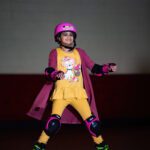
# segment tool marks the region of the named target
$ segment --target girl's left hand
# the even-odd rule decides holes
[[[110,62],[109,67],[110,72],[115,72],[117,69],[117,65],[115,63],[111,63]]]

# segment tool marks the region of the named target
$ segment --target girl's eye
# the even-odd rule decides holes
[[[71,32],[67,35],[72,36],[73,36],[73,34]]]
[[[67,33],[63,33],[63,36],[67,36],[68,34]]]
[[[64,36],[73,36],[73,34],[71,33],[67,33],[65,32],[61,34]]]

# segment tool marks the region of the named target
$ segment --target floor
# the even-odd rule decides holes
[[[103,136],[112,149],[110,150],[138,150],[149,149],[150,137],[150,129],[149,125],[131,125],[133,126],[127,125],[129,126],[104,126],[103,129]],[[42,127],[42,125],[21,123],[20,125],[8,122],[7,125],[5,121],[5,124],[1,125],[0,132],[0,150],[32,150],[32,147],[34,143],[37,139],[40,134]],[[62,127],[58,134],[53,138],[49,140],[48,144],[47,145],[47,150],[94,150],[93,146],[93,142],[88,132],[85,128],[84,126],[78,125],[62,125]]]

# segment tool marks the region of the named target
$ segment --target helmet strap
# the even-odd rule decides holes
[[[69,51],[71,51],[76,47],[76,43],[74,39],[74,41],[73,46],[68,46],[61,43],[60,42],[60,46],[64,47],[65,48],[69,49]]]

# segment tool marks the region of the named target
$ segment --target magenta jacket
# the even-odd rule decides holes
[[[77,48],[78,51],[80,55],[81,59],[82,70],[84,87],[87,93],[88,97],[88,101],[90,105],[92,113],[99,119],[95,102],[94,94],[91,82],[90,77],[87,71],[87,67],[90,71],[92,69],[95,63],[93,62],[85,52],[85,51],[79,48]],[[36,119],[41,120],[49,99],[49,96],[52,91],[52,90],[54,83],[55,82],[49,82],[51,83],[46,83],[43,87],[40,92],[37,96],[31,108],[27,114],[27,115]],[[68,107],[64,110],[64,111],[61,118],[61,123],[67,123],[74,124],[81,123],[82,120],[79,119],[81,119],[78,114],[78,113]],[[57,66],[57,52],[55,49],[51,51],[49,57],[49,66],[54,68],[55,70]]]

